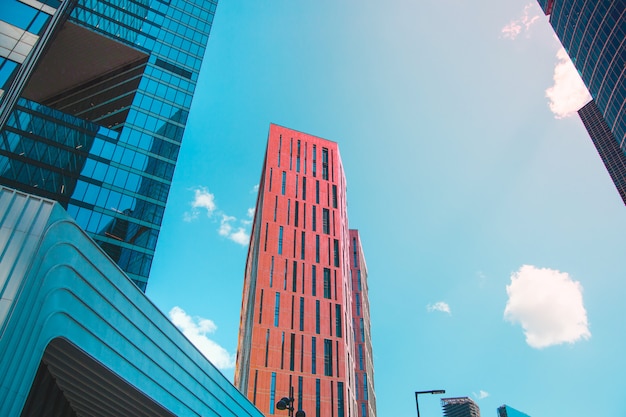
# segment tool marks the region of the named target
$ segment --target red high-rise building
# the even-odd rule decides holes
[[[275,404],[284,397],[292,397],[294,410],[305,410],[307,417],[336,417],[361,416],[361,410],[357,405],[356,378],[359,372],[355,357],[355,335],[353,311],[353,286],[350,262],[351,253],[346,200],[346,182],[337,143],[271,124],[260,185],[245,272],[235,384],[266,416],[277,414],[287,415],[287,411],[280,411]],[[370,407],[369,417],[375,415],[374,407]]]

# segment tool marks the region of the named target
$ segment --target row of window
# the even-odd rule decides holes
[[[330,417],[335,417],[335,406],[337,411],[337,417],[345,417],[344,382],[337,382],[337,387],[336,391],[337,399],[336,404],[334,400],[335,394],[334,381],[330,381],[329,388],[331,412]],[[277,395],[276,390],[276,372],[272,372],[270,378],[270,391],[269,414],[274,416]],[[315,381],[315,417],[321,417],[321,381],[318,377]],[[294,399],[296,410],[303,410],[303,377],[299,375],[298,380],[297,396]],[[258,369],[254,377],[253,402],[256,406],[258,376]],[[311,416],[312,411],[307,410]],[[290,387],[291,385],[291,376],[290,378]],[[280,392],[278,395],[282,395]]]
[[[341,338],[343,334],[342,313],[341,304],[335,304],[334,309],[334,322],[335,336]],[[281,292],[275,292],[274,311],[274,319],[273,321],[274,327],[280,327],[280,322],[281,316],[280,312],[281,300]],[[299,297],[299,323],[298,327],[299,331],[305,331],[305,297]],[[321,334],[321,325],[320,320],[321,314],[320,310],[321,306],[320,300],[315,300],[315,330],[316,334]],[[291,329],[295,330],[295,318],[296,314],[295,303],[295,296],[291,295]],[[328,307],[329,331],[331,336],[333,336],[333,304],[329,302]],[[260,297],[258,323],[262,324],[263,317],[264,295],[264,290],[261,288]],[[363,319],[361,319],[361,330],[363,327]]]
[[[295,186],[294,195],[295,199],[307,200],[307,177],[303,176],[295,175]],[[338,188],[336,184],[326,183],[327,187],[326,194],[327,198],[326,205],[329,207],[338,208]],[[282,170],[281,177],[281,183],[280,194],[284,196],[287,194],[287,172]],[[315,203],[320,205],[320,184],[319,180],[315,180]],[[268,191],[271,192],[273,184],[273,168],[270,168],[268,186]]]
[[[306,282],[306,264],[302,263],[299,269],[297,260],[291,261],[291,274],[289,274],[289,268],[290,264],[289,260],[285,259],[283,273],[283,290],[287,292],[289,277],[291,277],[291,292],[298,292],[298,281],[300,281],[300,289],[302,294],[305,294]],[[336,301],[338,297],[337,286],[337,269],[322,268],[323,274],[323,297],[327,299],[334,298]],[[311,265],[310,284],[312,296],[317,296],[317,265]],[[275,257],[272,255],[270,264],[269,285],[271,289],[274,285]],[[331,270],[332,272],[332,287],[331,284]]]
[[[332,217],[330,209],[322,208],[321,214],[322,226],[321,231],[325,234],[331,234],[336,237],[336,224],[335,211],[332,211]],[[307,206],[305,202],[300,210],[300,201],[294,201],[293,210],[293,226],[297,228],[298,227],[307,228],[306,222],[307,218]],[[311,205],[311,229],[313,232],[317,232],[318,214],[317,205]],[[288,227],[292,222],[292,209],[291,200],[287,199],[286,224]],[[279,203],[278,196],[276,196],[274,201],[273,220],[275,223],[277,220],[278,207]],[[300,214],[302,210],[302,216]],[[299,221],[302,218],[302,222]]]
[[[307,172],[308,143],[306,141],[303,148],[302,145],[301,140],[297,140],[295,147],[295,156],[294,153],[294,141],[292,137],[289,143],[289,170],[294,170],[294,155],[295,157],[295,171],[300,173],[301,169],[301,158],[303,155],[304,161],[303,165],[304,167],[303,172],[306,176]],[[322,180],[329,180],[329,165],[328,148],[323,147],[321,151],[322,167]],[[312,147],[312,160],[311,171],[313,177],[317,177],[317,145],[313,144]],[[277,166],[281,167],[282,139],[282,134],[279,137],[279,147],[277,155]],[[331,164],[331,181],[334,181],[334,170]]]
[[[338,239],[332,239],[329,237],[327,246],[328,252],[327,257],[328,265],[332,265],[339,268],[341,264],[340,257],[339,243]],[[284,247],[284,227],[279,225],[277,245],[277,255],[283,255]],[[300,231],[300,259],[305,261],[306,255],[306,231]],[[320,235],[315,235],[315,262],[320,264]],[[297,247],[297,230],[293,231],[292,257],[296,259]],[[268,229],[268,224],[266,223],[264,243],[264,251],[267,251]],[[332,257],[331,254],[331,247],[332,249]]]

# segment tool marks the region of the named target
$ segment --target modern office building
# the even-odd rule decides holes
[[[304,411],[308,417],[375,416],[373,369],[371,359],[371,346],[365,263],[358,235],[348,229],[345,176],[337,143],[272,124],[270,128],[245,271],[240,329],[234,384],[267,416],[287,412],[277,409],[277,403],[282,397],[293,398],[293,409]],[[353,315],[355,295],[351,271],[362,269],[359,295],[364,342],[363,367],[361,371],[356,354],[355,338],[357,317]],[[365,415],[357,404],[357,398],[364,400],[367,395]],[[356,251],[357,267],[352,266]],[[355,246],[351,246],[350,238],[355,237]],[[357,386],[363,391],[357,394]],[[354,382],[359,377],[361,384]]]
[[[442,408],[444,417],[480,417],[480,411],[478,406],[473,400],[468,397],[457,397],[453,398],[445,398],[441,399]]]
[[[598,130],[588,131],[596,145],[600,142],[599,153],[626,205],[626,195],[622,189],[626,180],[623,167],[626,151],[626,2],[622,0],[538,0],[554,30],[578,71],[591,94],[593,103],[579,113],[586,127],[602,125],[601,139],[598,139]],[[606,125],[597,121],[598,117],[602,117]],[[606,143],[611,137],[616,145]]]
[[[355,388],[358,410],[357,417],[367,417],[376,415],[376,397],[373,383],[374,379],[373,352],[371,341],[371,335],[369,311],[369,303],[367,279],[367,269],[358,231],[350,229],[349,233],[350,239],[350,268],[353,300],[352,311],[355,346],[354,356],[355,360]]]
[[[218,0],[8,0],[3,2],[0,18],[0,184],[29,193],[56,200],[131,278],[140,289],[145,290],[174,169],[183,133]]]
[[[521,412],[507,405],[503,405],[499,407],[498,407],[497,411],[498,413],[498,417],[530,417],[529,415]]]
[[[207,417],[262,417],[262,413],[222,375],[146,297],[57,202],[0,186],[0,415],[4,417],[35,416],[73,417],[78,416],[109,417],[127,416],[146,417],[202,416]]]

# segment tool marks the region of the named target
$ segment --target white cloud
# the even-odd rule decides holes
[[[252,190],[251,193],[258,193],[259,188],[259,184],[255,184],[257,185],[254,185]]]
[[[573,343],[582,339],[589,339],[591,334],[588,328],[587,313],[583,304],[583,289],[580,283],[572,279],[567,273],[545,268],[540,268],[530,265],[525,265],[511,275],[511,284],[506,287],[508,298],[504,313],[504,318],[513,323],[521,323],[528,345],[537,349],[564,343]]]
[[[194,198],[190,204],[192,208],[190,212],[184,212],[183,219],[188,222],[197,219],[201,211],[205,210],[208,217],[211,217],[214,212],[217,208],[215,203],[215,199],[214,194],[210,193],[206,187],[198,187],[194,189]]]
[[[473,396],[479,400],[489,397],[490,394],[487,392],[483,390],[481,390],[477,393],[473,392]]]
[[[219,234],[243,246],[247,245],[249,242],[249,235],[243,227],[237,227],[235,231],[231,223],[237,220],[235,217],[223,214],[220,226],[218,230]]]
[[[427,307],[427,311],[430,312],[438,311],[446,313],[450,315],[451,315],[451,311],[449,305],[443,301],[439,301],[434,304],[428,304]]]
[[[522,16],[511,21],[500,30],[503,37],[513,40],[517,38],[523,31],[528,32],[533,24],[540,18],[541,11],[535,0],[525,6],[522,13]]]
[[[247,216],[250,218],[253,218],[255,213],[255,208],[253,207],[249,208],[248,208],[247,212]]]
[[[549,107],[557,119],[568,117],[573,115],[591,99],[590,95],[575,67],[563,47],[557,53],[558,62],[555,67],[553,76],[554,84],[546,90],[546,96],[549,100]]]
[[[170,319],[174,325],[179,328],[188,339],[197,347],[199,351],[219,369],[232,369],[235,365],[235,355],[229,354],[227,350],[212,340],[207,337],[207,334],[213,333],[218,329],[213,321],[199,317],[192,317],[186,314],[186,312],[176,305],[170,310],[169,315]]]

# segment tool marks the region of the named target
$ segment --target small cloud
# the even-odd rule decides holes
[[[504,313],[504,318],[512,323],[520,323],[526,337],[526,341],[529,346],[539,349],[564,343],[573,343],[582,339],[588,340],[591,336],[588,326],[587,313],[583,304],[583,289],[580,283],[572,279],[568,273],[546,268],[540,268],[530,265],[524,265],[516,272],[511,275],[511,284],[506,287],[508,298]]]
[[[479,400],[489,397],[490,394],[487,392],[483,390],[481,390],[477,393],[473,392],[473,396]]]
[[[540,18],[541,10],[534,1],[525,6],[522,13],[522,16],[511,21],[501,29],[501,33],[504,38],[515,40],[523,31],[528,33],[532,25]]]
[[[427,311],[430,312],[439,311],[451,315],[451,311],[449,305],[443,301],[439,301],[434,304],[428,304],[427,307]]]
[[[184,213],[183,217],[184,221],[190,222],[198,218],[201,211],[206,211],[206,216],[211,217],[217,208],[215,203],[215,199],[214,194],[210,193],[206,187],[198,187],[193,190],[194,192],[194,198],[190,204],[191,206],[191,211]]]
[[[257,185],[254,185],[251,191],[251,193],[258,193],[259,188],[259,184],[255,184]]]
[[[243,246],[247,245],[249,242],[249,235],[243,227],[237,227],[235,231],[231,223],[237,220],[235,217],[223,214],[218,233],[222,236],[226,237],[231,240]]]
[[[557,119],[569,117],[577,113],[578,110],[592,99],[586,87],[579,74],[564,48],[561,48],[557,53],[557,57],[558,61],[555,67],[553,76],[554,84],[546,90],[546,96],[549,100],[549,107]]]
[[[247,212],[247,216],[250,218],[253,218],[255,213],[255,209],[253,206],[252,208],[248,208]]]
[[[179,328],[182,332],[196,347],[197,349],[219,369],[232,369],[235,365],[235,355],[229,354],[227,350],[212,340],[207,337],[207,334],[214,333],[218,328],[212,320],[199,317],[192,317],[186,314],[186,312],[177,305],[170,310],[169,315],[170,319],[175,326]]]

